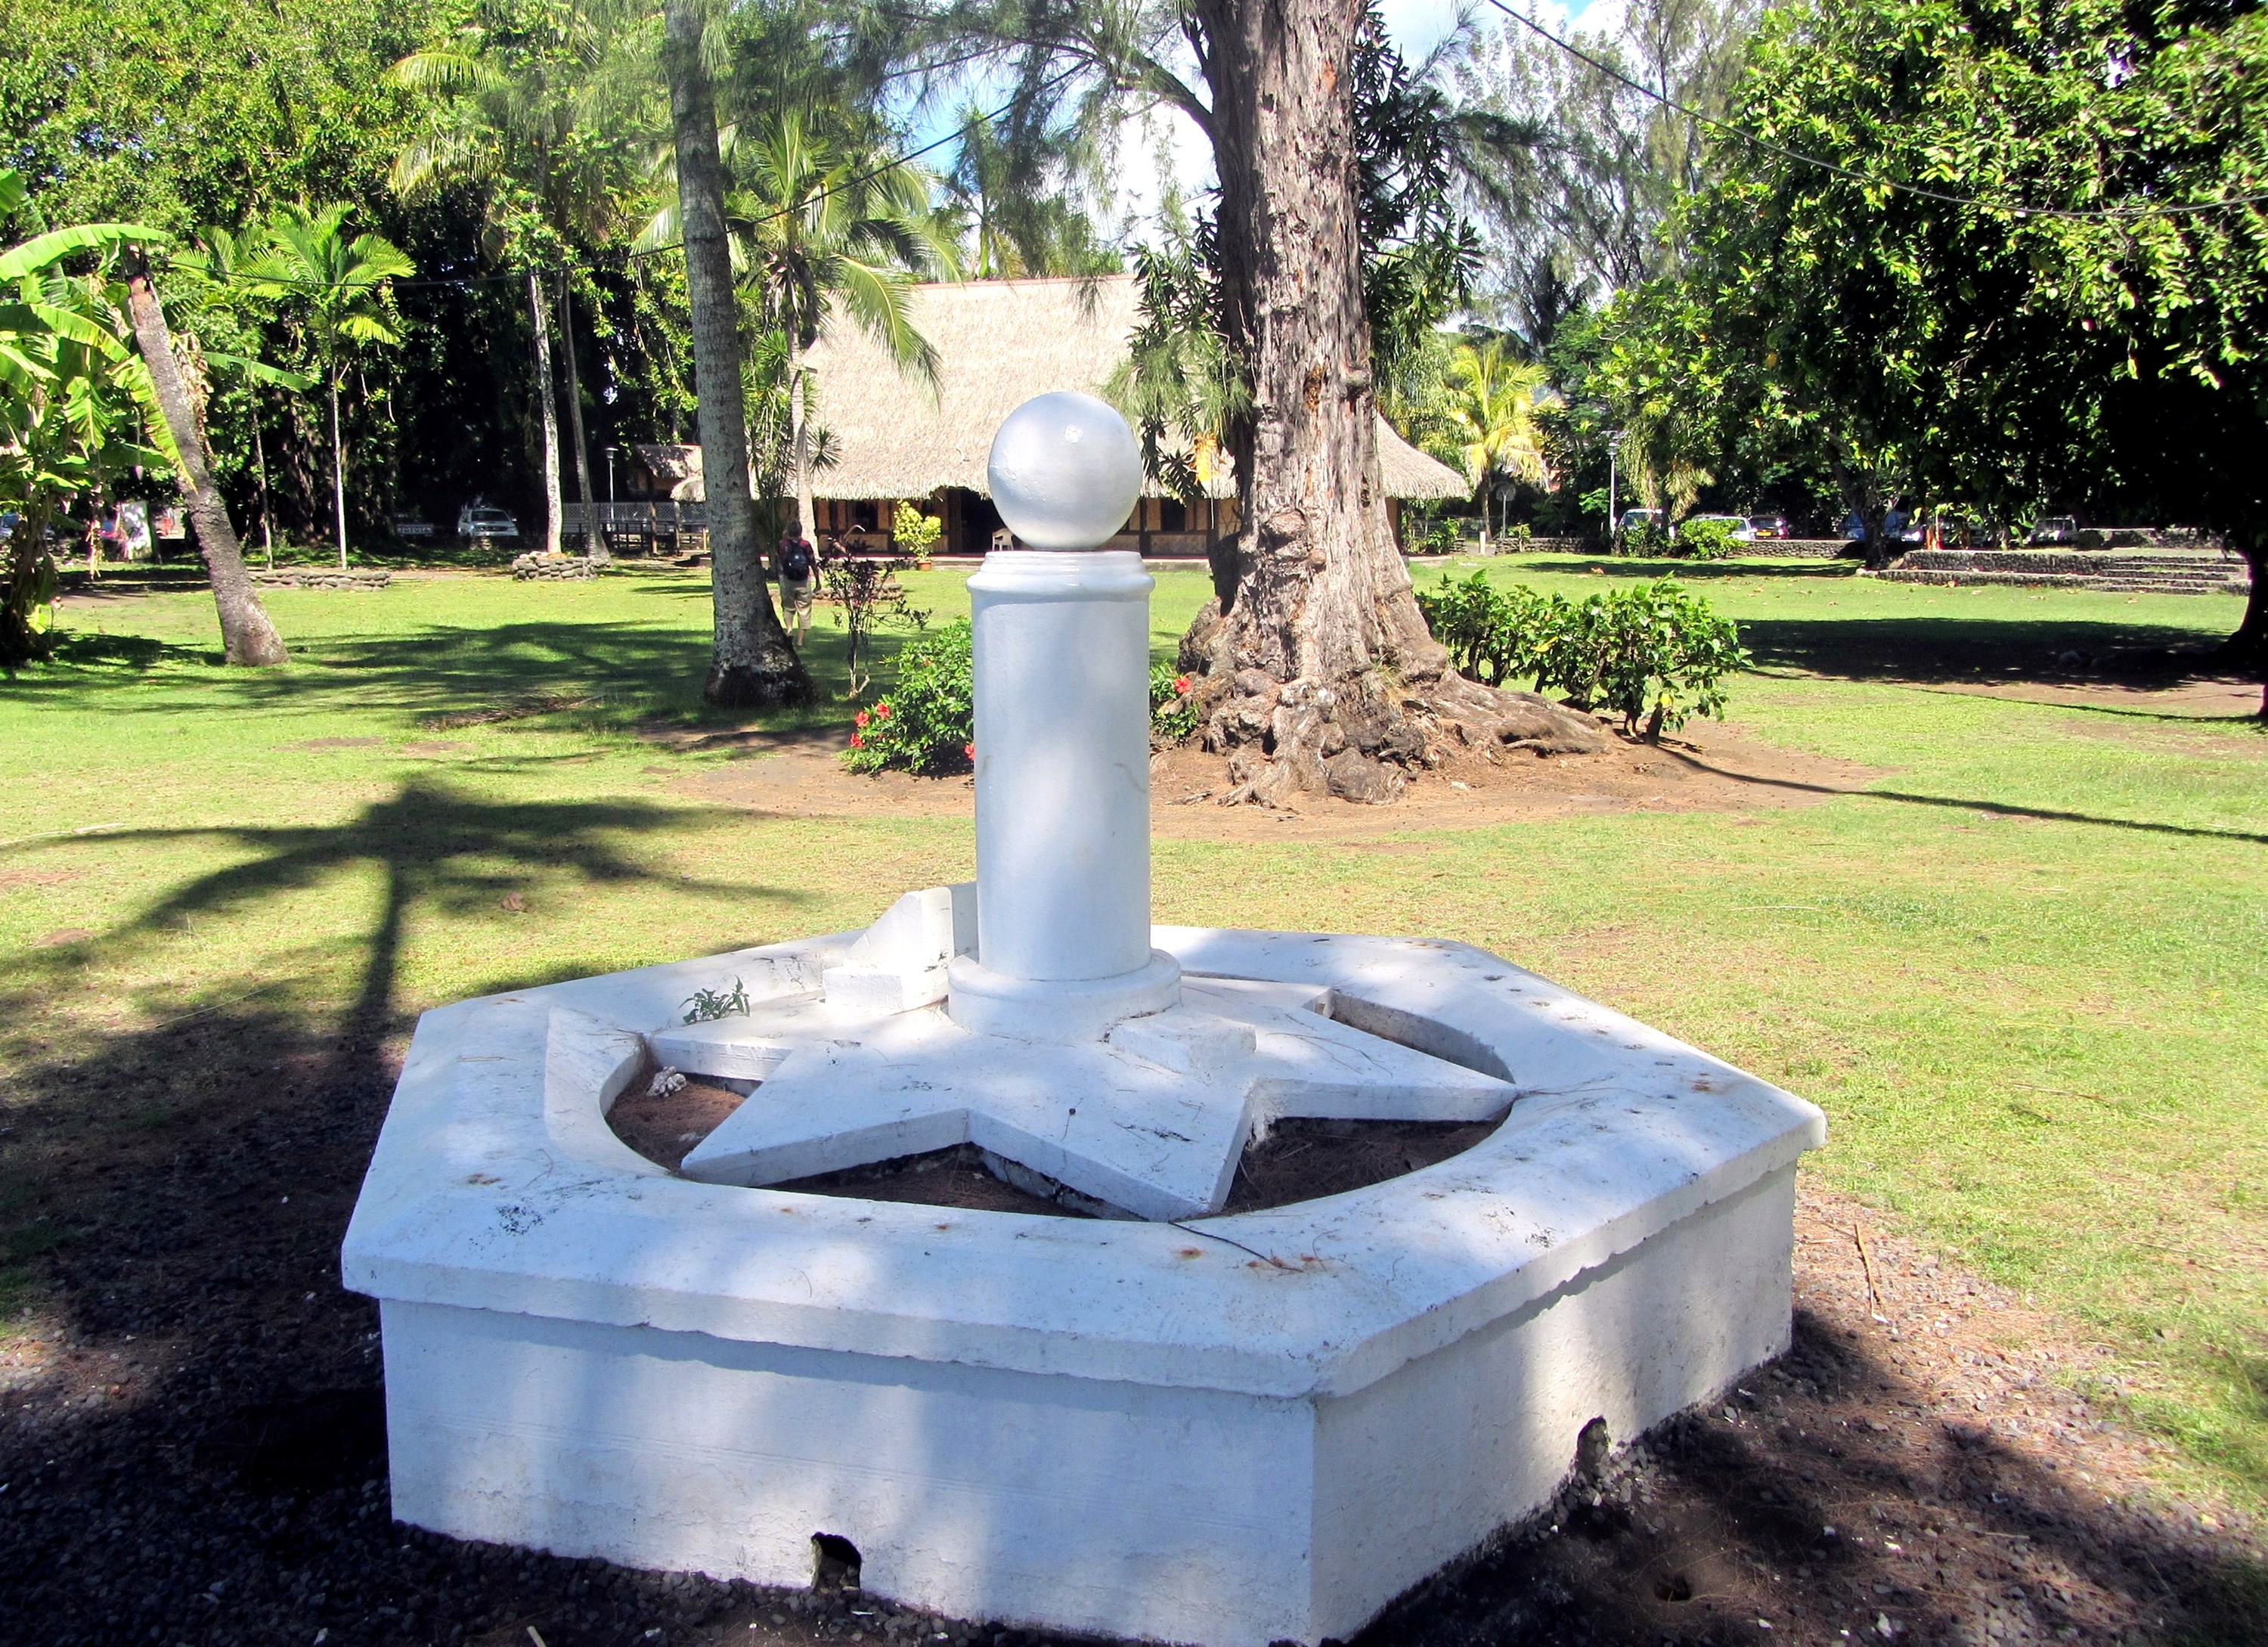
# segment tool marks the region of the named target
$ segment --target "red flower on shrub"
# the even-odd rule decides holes
[[[863,710],[857,713],[854,717],[854,723],[858,727],[862,729],[866,727],[869,722],[869,713]]]
[[[891,712],[887,700],[880,700],[874,707],[873,713],[875,720],[887,720]]]
[[[1192,690],[1193,684],[1192,677],[1184,674],[1174,681],[1174,691],[1177,696],[1185,696]]]
[[[973,762],[975,758],[976,750],[973,742],[964,745],[964,754],[967,758]]]
[[[858,733],[854,732],[850,737],[850,747],[855,750],[864,747],[864,738]]]

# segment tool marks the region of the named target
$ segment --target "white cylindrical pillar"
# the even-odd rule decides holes
[[[1034,981],[1085,981],[1133,972],[1150,963],[1149,801],[1149,595],[1155,583],[1134,552],[992,552],[970,582],[975,668],[978,934],[980,964],[1001,977]]]
[[[948,1012],[970,1030],[1066,1040],[1098,1033],[1122,1018],[1164,1008],[1178,1000],[1178,965],[1150,948],[1149,746],[1149,597],[1154,583],[1132,551],[1099,550],[1124,521],[1141,488],[1139,450],[1122,417],[1094,396],[1065,393],[1039,396],[1013,411],[996,436],[989,468],[996,506],[1027,548],[991,552],[968,586],[972,605],[977,833],[977,954],[950,964]]]

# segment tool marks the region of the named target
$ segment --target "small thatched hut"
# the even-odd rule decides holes
[[[993,432],[1008,412],[1033,395],[1064,389],[1099,392],[1121,364],[1138,320],[1138,292],[1131,275],[1097,277],[927,284],[914,288],[911,319],[940,358],[937,387],[900,371],[881,347],[855,325],[839,324],[812,351],[816,416],[831,457],[814,476],[820,532],[881,546],[900,499],[943,519],[945,552],[982,552],[1002,526],[989,499],[986,464]],[[1211,498],[1193,506],[1160,495],[1145,495],[1116,546],[1158,555],[1202,555],[1213,539],[1235,529],[1234,477],[1225,462],[1205,476]],[[1470,490],[1462,476],[1404,442],[1381,418],[1378,428],[1379,456],[1399,533],[1401,499],[1465,498]]]

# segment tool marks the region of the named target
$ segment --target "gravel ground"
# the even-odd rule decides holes
[[[11,1079],[4,1166],[31,1198],[6,1210],[18,1252],[46,1243],[49,1284],[0,1343],[0,1643],[190,1644],[595,1644],[924,1640],[1011,1647],[1048,1640],[992,1622],[922,1618],[853,1590],[779,1592],[461,1544],[392,1524],[386,1501],[375,1307],[338,1289],[336,1252],[391,1083],[388,1059],[306,1045],[296,1023],[235,1011],[199,1016],[116,1044],[99,1064],[35,1067]],[[2268,1640],[2268,1567],[2259,1531],[2208,1506],[2175,1507],[2150,1485],[2178,1477],[2171,1459],[2111,1427],[2066,1392],[2100,1355],[1977,1280],[1874,1229],[1866,1212],[1808,1186],[1803,1200],[1794,1347],[1726,1400],[1597,1458],[1551,1510],[1396,1605],[1361,1643],[1984,1643]],[[120,1119],[158,1072],[191,1070],[204,1097],[145,1124]]]

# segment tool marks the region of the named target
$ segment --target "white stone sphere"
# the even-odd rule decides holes
[[[1057,391],[1035,397],[1015,409],[1000,425],[990,448],[988,472],[993,502],[1005,524],[1024,544],[1041,550],[1081,550],[1097,548],[1118,532],[1141,494],[1144,477],[1140,450],[1132,432],[1116,410],[1093,395]]]

